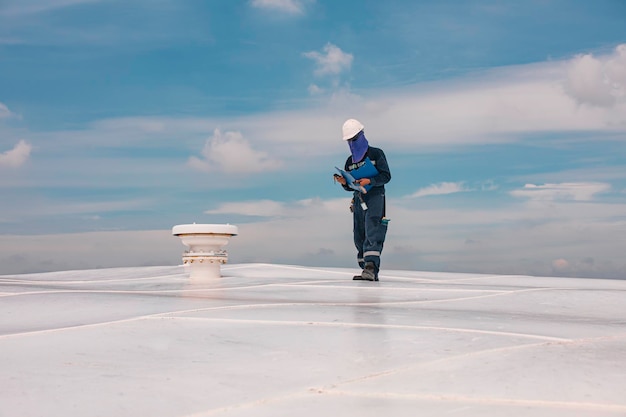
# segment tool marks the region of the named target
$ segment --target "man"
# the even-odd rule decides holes
[[[391,175],[385,155],[381,149],[370,146],[364,134],[364,127],[357,119],[348,119],[343,125],[343,140],[347,141],[351,152],[345,163],[344,170],[357,181],[353,184],[349,184],[344,176],[335,174],[335,180],[341,184],[346,191],[354,192],[351,209],[353,213],[353,231],[354,243],[357,250],[357,259],[359,266],[363,269],[361,275],[357,275],[352,279],[359,280],[378,281],[378,275],[380,267],[380,258],[387,230],[388,221],[385,217],[385,189],[384,185],[390,181]]]

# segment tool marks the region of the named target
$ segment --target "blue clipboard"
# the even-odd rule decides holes
[[[372,185],[361,186],[356,184],[356,180],[364,178],[371,178],[379,174],[379,172],[371,161],[368,156],[360,167],[349,172],[347,172],[335,166],[337,170],[343,177],[345,179],[347,184],[351,189],[364,193],[364,194],[372,188]]]
[[[339,173],[346,181],[346,185],[352,189],[363,193],[367,193],[367,189],[364,187],[356,183],[356,180],[350,173],[343,170],[335,166],[336,169]]]

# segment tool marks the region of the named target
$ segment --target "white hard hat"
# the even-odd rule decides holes
[[[347,140],[351,139],[364,129],[364,127],[358,120],[354,119],[349,119],[344,122],[342,130],[343,130],[343,140]]]

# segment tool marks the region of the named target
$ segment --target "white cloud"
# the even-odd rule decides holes
[[[610,107],[626,97],[626,44],[618,46],[612,55],[597,58],[591,54],[579,55],[570,62],[567,75],[566,86],[566,91],[579,102],[604,107]]]
[[[626,122],[626,117],[622,115],[615,120],[614,115],[593,109],[578,109],[552,80],[507,79],[481,82],[466,80],[459,80],[448,87],[438,85],[431,90],[401,92],[376,99],[379,104],[375,111],[364,110],[365,116],[369,121],[369,132],[377,131],[380,135],[407,146],[416,146],[420,144],[494,143],[511,141],[524,134],[542,132],[607,130],[615,128],[615,121]]]
[[[14,116],[14,112],[13,114],[6,105],[0,102],[0,119],[4,119],[9,118]]]
[[[308,90],[311,95],[318,95],[323,93],[324,91],[324,89],[320,87],[315,84],[310,84]]]
[[[307,52],[302,55],[316,62],[317,66],[315,73],[320,76],[327,75],[337,75],[345,71],[350,69],[353,59],[353,55],[348,53],[343,52],[340,48],[333,44],[327,43],[323,49],[323,53],[316,51]]]
[[[596,194],[609,191],[611,188],[610,184],[595,182],[570,183],[548,184],[541,185],[527,184],[520,190],[515,190],[510,193],[512,196],[526,198],[533,200],[548,201],[564,200],[583,201],[591,201]]]
[[[570,264],[569,263],[566,259],[560,258],[552,261],[552,267],[553,267],[555,271],[566,271],[570,268]]]
[[[481,191],[493,191],[498,189],[499,188],[497,184],[495,184],[493,180],[488,180],[480,184],[480,187]]]
[[[470,189],[465,187],[463,182],[458,182],[454,183],[450,182],[442,182],[442,183],[430,185],[430,186],[420,189],[407,197],[412,198],[417,198],[435,195],[443,195],[456,193],[461,192],[471,191]]]
[[[569,71],[566,85],[568,93],[580,102],[601,106],[610,106],[614,103],[615,99],[611,94],[611,86],[608,80],[605,76],[602,63],[591,55],[584,55],[579,57],[573,62]]]
[[[32,150],[32,146],[23,140],[20,140],[13,149],[0,153],[0,167],[4,167],[15,168],[22,166],[29,158]]]
[[[278,11],[290,14],[303,14],[307,3],[310,3],[315,0],[251,0],[250,4],[254,7],[265,9],[269,9]]]
[[[215,129],[213,136],[207,140],[202,151],[202,158],[192,157],[189,159],[188,163],[192,168],[207,172],[214,171],[219,171],[227,173],[244,174],[271,171],[279,169],[282,165],[280,161],[273,158],[266,152],[255,150],[240,132],[227,131],[223,135],[219,129]]]
[[[622,96],[623,97],[626,92],[624,89],[626,88],[626,44],[622,44],[615,48],[614,54],[607,59],[606,66],[606,71],[608,78],[616,84],[620,85]]]

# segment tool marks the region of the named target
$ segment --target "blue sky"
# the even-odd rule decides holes
[[[170,234],[171,226],[182,223],[233,223],[241,230],[229,247],[231,262],[276,262],[309,265],[354,266],[348,194],[332,183],[333,166],[342,164],[349,152],[340,132],[343,121],[353,116],[363,122],[370,143],[386,151],[393,177],[387,192],[390,227],[381,267],[398,269],[626,278],[626,98],[626,3],[620,0],[452,1],[192,0],[3,0],[0,11],[0,273],[132,265],[175,264],[183,247]]]

